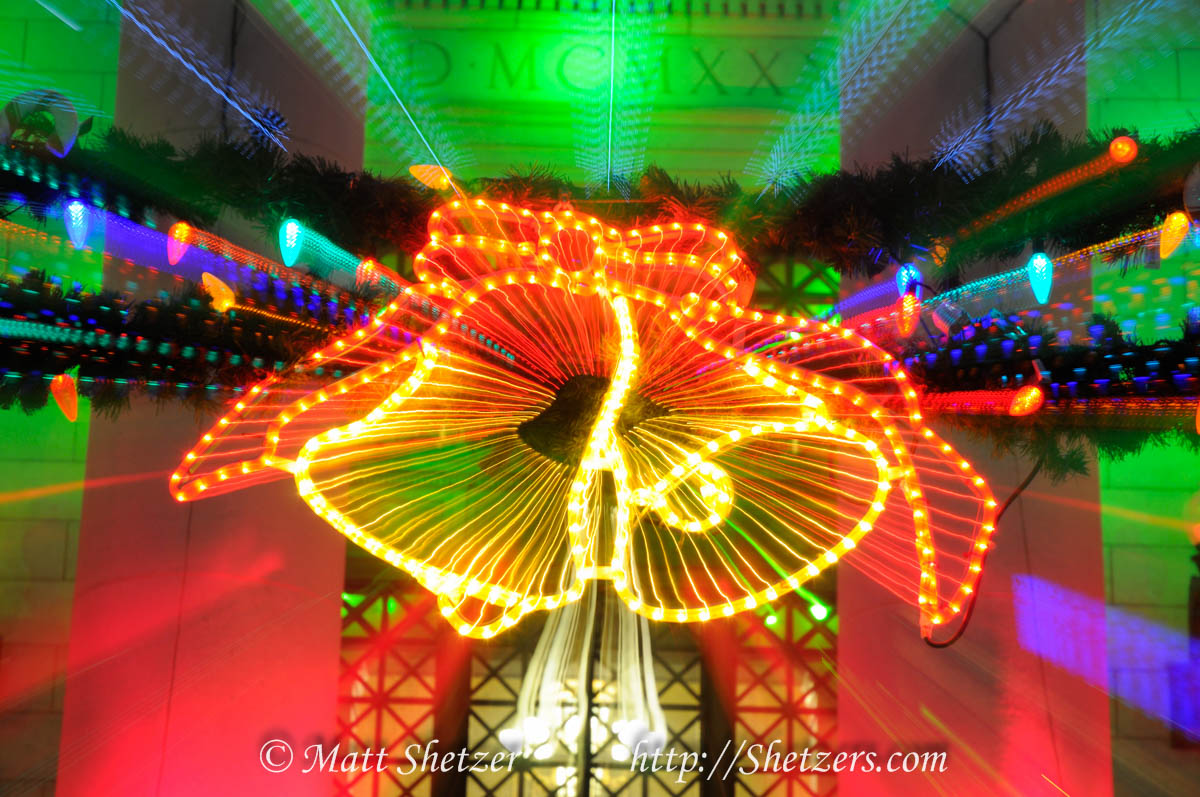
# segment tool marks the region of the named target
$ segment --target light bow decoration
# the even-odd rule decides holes
[[[894,358],[848,328],[748,309],[753,276],[726,233],[698,224],[670,223],[625,232],[566,210],[552,214],[473,199],[454,202],[431,214],[429,243],[414,260],[417,277],[372,322],[314,353],[294,368],[255,385],[188,454],[169,484],[181,502],[290,474],[311,509],[365,550],[408,572],[437,595],[442,614],[465,636],[489,638],[530,613],[579,601],[594,580],[608,579],[626,608],[651,620],[694,623],[754,609],[815,578],[843,558],[918,606],[922,636],[940,636],[969,612],[994,526],[997,505],[984,479],[922,420],[917,391]]]

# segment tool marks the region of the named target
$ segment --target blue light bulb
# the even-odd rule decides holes
[[[68,236],[73,245],[77,249],[83,248],[87,237],[89,225],[89,211],[86,205],[77,199],[68,203],[64,209],[63,217]]]
[[[915,265],[910,263],[901,266],[896,275],[896,283],[898,296],[903,296],[908,290],[913,283],[918,283],[915,287],[915,294],[919,300],[921,293],[921,287],[919,283],[922,281],[922,275]]]

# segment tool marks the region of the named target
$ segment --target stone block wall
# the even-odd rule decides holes
[[[81,501],[88,434],[88,412],[83,407],[78,422],[71,425],[52,402],[30,416],[17,409],[0,410],[0,476],[0,618],[0,794],[11,788],[23,793],[52,795],[56,768],[79,527]]]
[[[63,694],[90,414],[87,401],[81,401],[78,422],[69,424],[52,402],[30,415],[19,409],[0,410],[0,793],[54,794],[62,714]],[[119,12],[107,4],[80,0],[55,0],[56,15],[37,3],[0,3],[0,105],[26,90],[49,88],[59,91],[75,105],[80,121],[93,115],[96,132],[111,123],[118,67]],[[99,258],[82,255],[43,261],[6,238],[0,241],[0,273],[11,274],[35,267],[89,284],[99,284]],[[34,222],[18,213],[9,219],[23,225]],[[54,221],[49,221],[46,231],[61,234]]]
[[[1086,15],[1090,38],[1088,54],[1088,124],[1093,131],[1124,127],[1151,134],[1167,134],[1196,124],[1195,108],[1200,100],[1200,42],[1195,23],[1196,10],[1193,4],[1169,2],[1130,2],[1126,0],[1090,0]],[[1132,20],[1127,25],[1114,24],[1118,20]]]

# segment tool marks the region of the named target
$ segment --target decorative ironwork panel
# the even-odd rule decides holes
[[[338,727],[342,753],[386,748],[395,758],[406,746],[433,738],[437,693],[437,654],[446,634],[446,625],[438,613],[433,596],[406,582],[393,582],[365,590],[343,593],[341,663]],[[335,792],[338,797],[426,797],[433,794],[430,774],[419,771],[401,777],[394,765],[384,772],[367,771],[339,774]]]
[[[783,313],[814,317],[824,312],[837,301],[841,277],[835,270],[824,266],[787,261],[762,266],[756,277],[754,299],[754,305]]]
[[[528,622],[509,634],[473,648],[468,749],[493,753],[501,748],[496,734],[515,721],[517,699],[528,660],[540,632],[540,625]],[[687,629],[661,623],[652,627],[652,654],[659,699],[670,730],[665,749],[696,751],[700,746],[700,722],[702,663],[694,640]],[[692,774],[680,779],[677,771],[633,772],[630,761],[613,760],[614,734],[608,728],[606,733],[592,735],[596,738],[589,791],[592,797],[693,797],[701,794],[700,782]],[[512,772],[469,774],[466,795],[512,794],[522,797],[578,797],[577,760],[557,756],[543,761],[518,759]],[[594,729],[608,703],[601,691],[594,706]]]
[[[824,619],[817,620],[807,603],[791,598],[758,613],[735,617],[737,656],[733,734],[738,743],[757,744],[758,772],[737,775],[734,794],[787,797],[825,797],[836,793],[837,775],[771,771],[762,766],[766,760],[779,766],[792,751],[799,756],[804,749],[836,752],[837,710],[836,654],[837,618],[832,608]]]
[[[339,740],[345,752],[386,747],[395,759],[408,746],[438,740],[437,751],[500,752],[499,731],[514,724],[518,693],[542,625],[532,617],[513,631],[486,643],[469,643],[452,632],[437,612],[434,600],[416,586],[404,580],[344,594]],[[760,761],[773,740],[782,757],[805,748],[831,750],[836,740],[836,615],[817,620],[804,602],[792,599],[750,614],[707,624],[702,629],[665,624],[651,625],[654,674],[669,733],[664,751],[704,753],[711,762],[726,742],[763,745]],[[335,794],[339,797],[409,797],[504,794],[519,797],[578,797],[577,762],[573,757],[542,761],[518,758],[512,770],[435,774],[418,770],[403,777],[394,770],[341,775]],[[589,790],[596,797],[700,797],[731,794],[825,797],[836,792],[836,776],[762,772],[745,775],[734,768],[729,780],[669,770],[634,772],[628,761],[614,761],[612,732],[597,734]],[[600,716],[606,699],[599,692],[594,709]]]
[[[541,623],[527,621],[499,638],[473,646],[470,663],[467,745],[470,750],[492,753],[503,750],[497,735],[501,729],[515,724],[516,703],[528,659],[536,644]],[[554,794],[554,788],[545,788],[539,779],[529,777],[532,770],[523,759],[518,759],[512,771],[470,773],[466,785],[466,794],[473,795],[508,794],[515,795],[533,795]]]

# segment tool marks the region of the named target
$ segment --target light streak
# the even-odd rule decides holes
[[[644,9],[631,13],[621,13],[617,3],[613,2],[607,19],[590,15],[574,15],[571,24],[572,38],[579,37],[563,64],[574,126],[574,164],[583,171],[586,186],[603,192],[616,190],[623,195],[628,195],[629,180],[640,175],[650,118],[659,84],[654,75],[667,16],[662,9]],[[607,87],[602,80],[592,83],[593,77],[602,74],[604,54],[608,62]]]
[[[1154,42],[1157,35],[1151,24],[1157,17],[1177,7],[1173,0],[1135,0],[1122,6],[1084,39],[1073,44],[995,106],[992,113],[967,124],[956,125],[954,120],[975,115],[965,108],[947,119],[933,143],[938,165],[951,164],[965,177],[974,177],[990,166],[983,161],[985,150],[999,133],[1017,128],[1031,115],[1044,112],[1046,104],[1056,98],[1068,95],[1086,71],[1089,62],[1097,62],[1107,50],[1123,58],[1141,42]],[[1150,53],[1158,48],[1149,43],[1144,49]]]
[[[108,487],[144,481],[158,480],[167,475],[167,471],[151,471],[146,472],[72,481],[8,491],[0,493],[0,505],[19,503],[62,494],[75,492],[86,489],[100,489]]]
[[[1200,664],[1193,655],[1193,646],[1186,632],[1162,626],[1135,613],[1029,574],[1013,575],[1012,580],[1017,637],[1022,647],[1137,709],[1200,740]],[[1123,668],[1133,664],[1143,673],[1179,668],[1179,677],[1169,679],[1172,688],[1164,689],[1147,675],[1114,686],[1110,680],[1110,668]]]
[[[76,32],[81,32],[83,29],[81,25],[73,20],[63,12],[45,0],[35,0],[42,8],[55,17],[70,29]]]
[[[958,239],[965,239],[986,229],[1006,218],[1056,195],[1102,175],[1115,168],[1131,162],[1137,151],[1137,143],[1126,137],[1117,137],[1111,142],[1107,152],[1078,167],[1043,182],[976,220],[958,231]],[[849,311],[866,304],[873,304],[875,308],[883,305],[887,293],[878,282],[837,302],[826,315],[849,315]],[[896,273],[897,290],[903,293],[903,286],[913,279],[920,281],[921,277],[914,264],[903,264]],[[1038,273],[1039,279],[1045,276],[1045,282],[1035,284],[1033,267],[1036,261],[1032,260],[1026,265],[1035,296],[1039,296],[1039,286],[1047,289],[1046,297],[1038,299],[1039,303],[1046,303],[1052,270]],[[952,240],[938,242],[938,247],[944,252],[945,248],[954,244]],[[940,261],[935,251],[935,262],[939,264],[944,261],[944,253]],[[1187,233],[1184,225],[1180,239]],[[920,296],[919,284],[915,293]],[[1034,258],[1045,258],[1044,254]]]
[[[1116,250],[1156,245],[1164,228],[1160,225],[1076,250],[1051,260],[1055,275],[1074,276],[1087,273],[1095,256]],[[1022,284],[1029,285],[1028,265],[990,275],[926,299],[922,303],[923,308],[935,308],[945,304],[968,300],[981,301],[988,297],[1009,292]],[[861,329],[872,324],[891,323],[894,308],[881,313],[878,307],[845,319],[843,325],[849,328]],[[891,289],[885,283],[878,283],[851,297],[835,307],[863,302]],[[882,307],[891,308],[890,304]]]
[[[1045,399],[1042,390],[1033,384],[1018,389],[990,391],[986,390],[970,391],[936,392],[926,394],[922,401],[923,408],[930,413],[952,414],[1026,416],[1036,413],[1042,406]]]
[[[208,73],[212,70],[197,57],[190,58],[180,49],[177,35],[167,32],[162,22],[150,17],[128,0],[105,0],[177,63],[218,96],[280,149],[286,152],[287,148],[275,133],[263,125],[247,108],[243,101]]]
[[[835,19],[830,35],[813,55],[797,83],[803,93],[801,101],[778,136],[763,137],[745,171],[765,183],[764,193],[768,188],[780,189],[789,180],[812,171],[828,153],[832,142],[837,140],[839,118],[843,126],[867,107],[869,97],[886,85],[887,73],[903,62],[906,54],[914,47],[948,4],[947,0],[886,0],[882,2],[853,4],[848,15]]]
[[[461,192],[451,179],[450,172],[434,150],[432,146],[392,83],[378,62],[354,27],[337,0],[328,0],[352,36],[378,76],[379,76],[434,161],[438,168],[442,170],[446,180],[456,193],[461,196]]]

